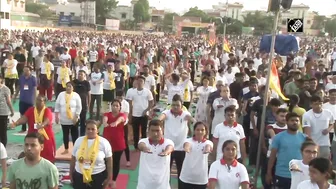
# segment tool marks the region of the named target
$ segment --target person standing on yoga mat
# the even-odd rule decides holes
[[[103,121],[104,129],[103,133],[103,137],[107,139],[112,147],[113,155],[113,172],[112,185],[112,189],[116,189],[116,182],[120,169],[120,160],[124,150],[125,150],[126,146],[125,140],[124,137],[124,131],[125,123],[127,119],[127,115],[121,112],[121,105],[122,105],[120,101],[116,99],[112,101],[111,108],[112,111],[104,114]]]
[[[129,104],[124,98],[124,92],[122,91],[117,91],[116,93],[116,97],[121,103],[121,112],[125,114],[127,118],[125,122],[124,131],[124,135],[125,143],[126,147],[124,151],[125,152],[126,162],[127,160],[126,166],[129,167],[131,166],[130,157],[130,152],[128,144],[128,119],[130,108],[129,109]]]
[[[69,150],[69,134],[71,130],[71,136],[73,144],[74,144],[79,135],[78,128],[79,115],[80,115],[82,108],[82,104],[81,99],[78,93],[74,92],[73,85],[70,81],[66,85],[66,91],[60,93],[57,98],[56,100],[55,107],[55,121],[57,124],[60,123],[62,127],[64,148],[66,150],[61,154],[67,154],[69,153],[68,148]]]
[[[137,189],[170,189],[170,161],[170,156],[174,149],[174,144],[172,140],[163,137],[163,126],[161,120],[151,120],[148,126],[148,133],[149,137],[141,139],[138,144],[138,147],[141,152],[139,164],[139,169]]]
[[[41,153],[41,157],[42,157],[48,160],[53,163],[55,162],[56,148],[56,144],[53,129],[52,127],[53,119],[52,111],[47,107],[46,106],[46,98],[40,95],[36,97],[36,103],[35,107],[31,107],[26,111],[24,115],[15,122],[12,123],[11,126],[13,128],[19,125],[26,124],[28,124],[28,134],[31,133],[35,133],[37,132],[43,135],[44,139],[44,145],[47,147],[42,149]]]
[[[74,189],[106,189],[108,186],[112,178],[112,150],[109,141],[102,137],[98,135],[98,125],[97,121],[93,120],[87,120],[86,125],[86,135],[78,138],[75,143],[72,153],[72,157],[70,163],[70,178],[72,185]]]

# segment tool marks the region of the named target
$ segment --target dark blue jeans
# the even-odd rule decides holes
[[[275,176],[275,188],[278,189],[290,189],[291,185],[291,178],[287,178],[278,176]]]

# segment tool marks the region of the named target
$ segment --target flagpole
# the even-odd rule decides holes
[[[269,62],[267,70],[267,77],[265,88],[264,100],[261,119],[261,124],[259,132],[258,150],[257,154],[256,171],[254,176],[254,180],[255,188],[257,188],[258,176],[259,176],[260,164],[262,149],[262,140],[264,140],[265,121],[266,117],[266,109],[268,102],[268,92],[270,88],[270,82],[271,70],[273,61],[275,42],[277,33],[277,29],[278,21],[280,14],[280,10],[279,10],[275,12],[273,27],[272,36],[271,47],[270,51]]]
[[[225,42],[226,31],[227,25],[227,21],[228,11],[229,5],[228,7],[229,3],[228,5],[228,0],[226,2],[226,10],[224,18],[223,34],[223,42],[222,49],[223,47],[222,51],[225,52],[224,48]]]

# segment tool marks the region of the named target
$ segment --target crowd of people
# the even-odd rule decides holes
[[[336,76],[332,76],[336,68],[336,51],[328,39],[301,39],[300,51],[284,57],[277,55],[274,60],[278,70],[280,83],[287,100],[281,99],[276,91],[265,89],[269,54],[258,51],[258,38],[230,36],[231,52],[223,51],[221,43],[211,47],[203,37],[197,35],[180,38],[169,36],[158,37],[151,35],[136,36],[89,32],[45,31],[2,31],[1,51],[2,75],[0,79],[0,153],[2,172],[2,187],[8,182],[11,189],[33,188],[38,189],[59,188],[59,173],[55,166],[56,146],[53,123],[60,124],[63,133],[64,155],[71,155],[69,179],[75,189],[99,189],[109,187],[116,189],[122,154],[126,152],[127,166],[131,166],[128,136],[132,134],[135,151],[141,151],[137,189],[170,189],[171,168],[175,161],[178,179],[178,189],[247,189],[255,186],[250,176],[260,163],[262,184],[264,189],[276,188],[281,189],[336,189],[329,181],[335,179],[336,157],[336,138],[334,132],[336,117]],[[27,133],[24,142],[24,153],[6,169],[7,124],[11,129],[21,125],[21,133]],[[21,118],[8,123],[9,118],[14,114],[13,104],[18,101]],[[262,110],[266,105],[266,119],[262,121]],[[261,151],[261,162],[257,162],[257,151]],[[47,107],[46,102],[54,102],[54,108]],[[264,135],[260,135],[263,123],[266,125]],[[70,136],[73,147],[70,152]],[[257,146],[261,140],[261,149]]]

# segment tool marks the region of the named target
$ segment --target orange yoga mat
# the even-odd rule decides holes
[[[63,153],[65,149],[64,150],[64,145],[61,146],[61,148],[60,146],[56,152],[56,161],[70,161],[71,159],[72,154],[73,146],[72,142],[69,142],[69,152],[68,154],[64,154],[63,156],[62,152]]]
[[[129,178],[129,175],[125,174],[119,174],[117,180],[117,189],[127,189],[128,182]],[[111,189],[111,187],[107,187],[107,189]]]

